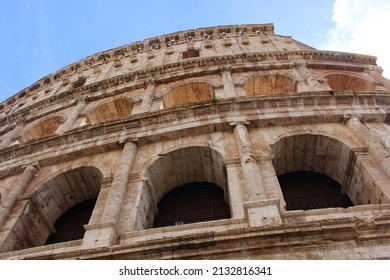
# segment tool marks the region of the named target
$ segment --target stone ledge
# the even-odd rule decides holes
[[[0,259],[148,259],[201,259],[206,255],[207,259],[268,258],[286,258],[286,252],[290,252],[289,259],[310,259],[313,254],[325,254],[321,259],[360,259],[370,258],[368,253],[361,256],[361,247],[365,247],[365,252],[374,251],[380,242],[382,249],[387,246],[390,250],[390,238],[388,234],[390,227],[389,214],[378,225],[374,223],[367,226],[364,218],[325,219],[321,222],[317,221],[300,223],[269,225],[258,227],[250,227],[240,219],[209,222],[190,225],[178,226],[182,229],[187,226],[188,230],[183,236],[179,230],[172,234],[172,227],[153,229],[138,232],[124,233],[120,243],[109,248],[85,249],[80,249],[80,240],[69,243],[61,243],[0,254]],[[341,251],[333,252],[331,248],[339,248],[345,246],[349,248],[345,254]],[[381,258],[390,258],[389,250],[379,256]],[[167,234],[161,237],[161,232]],[[153,238],[152,231],[156,234]],[[323,249],[328,247],[329,251]],[[196,231],[191,233],[191,229]],[[229,250],[229,254],[225,253]]]

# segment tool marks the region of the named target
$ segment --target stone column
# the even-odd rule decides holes
[[[264,183],[253,151],[251,142],[247,128],[243,122],[238,122],[234,129],[234,134],[239,151],[245,184],[248,191],[248,200],[243,204],[245,217],[251,227],[259,227],[259,226],[280,224],[282,221],[280,213],[280,198],[275,198],[271,199],[267,197]]]
[[[243,122],[239,122],[237,123],[233,123],[235,126],[233,130],[237,146],[239,150],[241,160],[241,164],[248,195],[248,201],[257,201],[266,199],[266,196],[262,180],[258,166],[255,157],[247,128]]]
[[[321,86],[317,80],[312,74],[307,67],[307,63],[298,64],[296,68],[300,76],[305,82],[307,85],[313,89],[317,87],[321,87]]]
[[[8,133],[4,136],[2,141],[0,144],[0,149],[8,147],[11,143],[19,137],[21,132],[22,132],[24,126],[22,123],[18,123],[13,129],[13,130]]]
[[[84,101],[80,101],[74,109],[70,114],[64,123],[61,124],[57,129],[55,133],[57,134],[61,134],[71,129],[77,120],[80,114],[85,107],[86,106],[86,102]]]
[[[127,224],[122,227],[127,231],[133,231],[142,230],[153,226],[153,220],[157,213],[157,204],[152,197],[150,192],[150,188],[148,182],[146,178],[141,178],[139,174],[135,173],[130,176],[129,181],[129,197],[127,202],[126,200],[126,207],[121,211],[125,211],[127,213],[125,219]]]
[[[222,74],[222,80],[224,89],[225,97],[228,98],[237,97],[236,91],[235,88],[231,75],[230,70],[226,68],[225,68],[221,70]]]
[[[141,108],[134,113],[145,113],[150,111],[151,109],[154,96],[155,93],[156,83],[154,80],[151,80],[148,84],[144,94],[141,106]]]
[[[2,199],[0,206],[0,225],[3,225],[10,214],[18,199],[25,191],[37,173],[37,169],[34,166],[30,165],[25,168],[25,169],[18,179],[16,183]]]
[[[87,231],[86,232],[83,239],[83,248],[100,247],[104,247],[111,246],[115,241],[119,235],[117,225],[128,185],[129,181],[129,176],[133,166],[138,147],[135,142],[129,141],[124,144],[121,157],[121,161],[116,171],[110,188],[106,200],[103,212],[99,223],[93,225],[89,225],[85,227]]]
[[[384,146],[380,136],[374,134],[362,124],[360,118],[356,115],[347,114],[343,116],[346,121],[345,124],[349,129],[358,139],[361,143],[369,147],[369,152],[374,158],[388,177],[390,178],[390,169],[388,168],[390,165],[390,155]]]
[[[129,180],[129,176],[133,165],[138,147],[135,142],[130,141],[125,143],[122,151],[122,155],[120,164],[116,172],[108,195],[106,204],[102,215],[101,222],[105,223],[110,222],[114,222],[114,223],[118,220]]]

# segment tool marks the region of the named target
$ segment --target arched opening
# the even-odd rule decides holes
[[[85,232],[84,225],[88,223],[95,205],[97,199],[91,199],[82,202],[79,204],[73,207],[66,212],[55,222],[54,227],[56,232],[51,234],[46,241],[45,245],[81,239],[83,238]]]
[[[379,202],[375,198],[375,190],[371,182],[363,179],[361,174],[364,170],[354,158],[353,152],[349,146],[339,140],[322,135],[312,134],[301,134],[299,135],[294,135],[283,138],[274,144],[272,148],[275,155],[274,162],[274,167],[282,189],[283,180],[287,181],[296,182],[295,185],[301,185],[312,184],[316,185],[331,181],[338,184],[340,189],[337,193],[347,195],[354,205]],[[289,208],[286,201],[286,209]],[[314,192],[315,188],[309,190]]]
[[[375,89],[375,85],[369,81],[365,79],[351,75],[345,74],[331,74],[326,76],[328,85],[334,90],[341,91],[347,90],[356,91],[372,91]]]
[[[44,184],[37,192],[34,196],[34,199],[36,204],[46,216],[50,223],[54,225],[58,218],[64,214],[68,210],[84,201],[97,198],[100,190],[102,174],[97,168],[91,167],[80,167],[65,172],[58,175]]]
[[[195,183],[190,183],[176,188],[163,197],[158,204],[158,213],[155,217],[153,227],[159,227],[176,225],[223,219],[230,219],[230,211],[229,207],[225,201],[223,190],[213,183],[199,182]]]
[[[252,77],[247,80],[245,84],[245,91],[248,96],[263,95],[281,93],[291,93],[296,92],[296,82],[291,78],[287,76],[275,74],[269,75],[263,75]]]
[[[23,133],[21,139],[24,142],[48,136],[53,135],[57,129],[63,121],[63,118],[60,116],[56,116],[45,120],[38,123],[34,126]]]
[[[286,204],[286,210],[306,210],[337,207],[347,208],[353,206],[353,204],[347,195],[341,191],[341,185],[331,178],[323,174],[310,171],[297,171],[284,174],[278,177],[279,182]]]
[[[163,105],[165,109],[186,104],[196,103],[202,101],[211,100],[214,96],[214,89],[212,85],[204,82],[193,82],[195,83],[190,83],[178,86],[172,89],[165,94],[162,101]]]
[[[85,122],[87,124],[96,124],[123,118],[130,116],[133,108],[133,104],[130,99],[124,98],[119,98],[112,100],[104,103],[89,111],[87,114]]]
[[[77,205],[82,205],[90,203],[85,201],[95,201],[100,193],[102,174],[96,167],[80,167],[62,173],[52,178],[43,184],[33,193],[29,199],[20,201],[18,208],[23,208],[22,212],[14,224],[13,229],[7,237],[8,251],[12,250],[16,250],[45,245],[49,236],[57,231],[56,224],[67,211],[75,207],[77,212]],[[84,213],[85,221],[92,217],[89,213]],[[75,235],[71,238],[79,238],[81,235]],[[57,240],[66,241],[56,238],[53,242]]]
[[[182,222],[187,223],[208,220],[221,219],[230,217],[230,209],[228,205],[229,199],[227,192],[227,176],[226,167],[222,155],[213,149],[206,147],[190,147],[179,149],[163,155],[152,164],[147,170],[145,177],[147,179],[145,187],[145,192],[142,194],[140,208],[145,209],[146,215],[139,216],[139,221],[143,224],[138,226],[139,229],[143,229],[158,226],[172,225],[178,222]],[[187,218],[183,221],[182,210],[183,203],[178,209],[178,202],[187,200],[185,214]],[[224,214],[219,213],[224,209]],[[214,210],[214,214],[209,213]]]

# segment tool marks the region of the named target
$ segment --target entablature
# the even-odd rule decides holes
[[[60,135],[53,135],[33,141],[15,145],[0,150],[0,173],[4,176],[21,172],[26,161],[38,162],[41,167],[119,149],[121,148],[121,141],[124,132],[128,139],[137,139],[138,145],[145,145],[168,139],[175,139],[186,136],[213,133],[219,131],[231,131],[232,113],[239,111],[241,116],[250,123],[250,127],[259,128],[273,126],[282,126],[298,124],[325,123],[343,123],[345,112],[352,109],[357,114],[361,115],[368,122],[381,122],[385,120],[386,114],[376,103],[376,94],[372,92],[356,95],[355,93],[335,92],[331,93],[327,92],[319,93],[295,94],[259,97],[242,97],[237,99],[231,99],[184,106],[131,116],[127,118],[91,125],[82,126]],[[389,94],[386,99],[390,99]]]

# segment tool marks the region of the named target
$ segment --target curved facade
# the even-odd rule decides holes
[[[372,56],[316,50],[289,37],[275,34],[272,23],[203,28],[170,34],[127,45],[88,57],[44,78],[0,104],[0,259],[342,259],[390,258],[390,136],[390,84]],[[88,223],[83,227],[65,224],[57,228],[58,222],[79,212],[71,210],[90,201],[96,203],[86,210]],[[281,186],[286,177],[290,185],[287,194]],[[67,239],[52,239],[65,231]],[[286,198],[294,202],[294,211],[287,205]],[[327,181],[337,187],[327,190]],[[309,199],[323,200],[319,205]],[[320,183],[321,194],[308,195],[318,191]],[[349,204],[338,203],[345,198]]]

